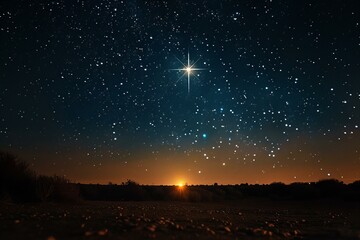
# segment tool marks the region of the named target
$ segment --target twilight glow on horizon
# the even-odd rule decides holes
[[[1,2],[0,17],[0,150],[14,153],[28,162],[37,173],[63,175],[76,182],[89,183],[120,183],[129,179],[144,184],[168,184],[182,186],[189,184],[225,184],[317,181],[321,179],[334,178],[348,183],[360,179],[360,4],[356,1],[287,1],[283,0],[251,1],[112,1],[20,1]]]

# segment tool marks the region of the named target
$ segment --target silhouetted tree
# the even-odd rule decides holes
[[[78,187],[67,179],[63,177],[56,176],[50,177],[41,175],[37,176],[35,172],[29,168],[29,166],[25,161],[21,160],[16,156],[12,154],[4,152],[0,152],[0,199],[7,199],[16,202],[41,201],[53,200],[60,201],[72,201],[79,200],[80,198]]]
[[[139,185],[137,182],[129,179],[128,180],[122,183],[122,185],[131,186],[135,186]]]
[[[30,201],[35,201],[36,199],[35,189],[36,173],[31,170],[26,162],[21,160],[16,156],[9,153],[4,152],[0,152],[0,194],[3,198],[6,196],[17,202]]]
[[[55,179],[52,177],[50,177],[41,175],[36,178],[36,194],[38,198],[42,201],[47,201],[53,193],[55,188]]]

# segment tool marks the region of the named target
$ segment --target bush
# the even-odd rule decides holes
[[[36,174],[30,169],[28,164],[20,159],[16,156],[5,152],[0,152],[0,194],[2,199],[6,198],[16,202],[32,201],[36,201],[35,187],[36,189]]]
[[[326,180],[321,180],[316,183],[316,187],[322,197],[336,197],[334,198],[341,196],[343,192],[344,186],[343,182],[339,182],[338,180],[334,179],[324,179]]]
[[[70,181],[64,177],[58,176],[53,176],[54,186],[54,192],[52,198],[53,200],[63,202],[77,202],[81,201],[80,192],[78,185],[73,183],[70,183]]]
[[[75,184],[71,184],[66,178],[57,176],[50,177],[41,175],[37,176],[35,172],[30,169],[28,164],[10,153],[0,152],[0,200],[19,202],[48,201],[48,200],[63,201],[79,201],[80,199],[79,189]]]
[[[44,201],[50,200],[49,199],[52,194],[53,194],[55,186],[55,179],[52,177],[44,176],[40,175],[42,176],[38,176],[36,180],[36,194],[39,200]]]

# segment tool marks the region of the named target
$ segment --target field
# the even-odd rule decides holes
[[[360,239],[360,202],[324,201],[274,201],[262,199],[244,199],[234,202],[202,203],[172,202],[92,202],[88,201],[75,204],[61,204],[49,203],[20,205],[16,204],[0,203],[0,239],[42,239],[46,240],[65,239],[188,239],[192,238],[201,239]]]

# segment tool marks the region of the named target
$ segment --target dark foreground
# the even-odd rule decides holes
[[[53,204],[21,205],[0,203],[0,239],[42,239],[46,240],[63,239],[188,239],[192,238],[203,239],[360,239],[360,204],[356,202],[331,202],[323,201],[302,202],[259,200],[246,199],[237,202],[219,203],[152,202],[86,202],[74,205],[66,204]]]

